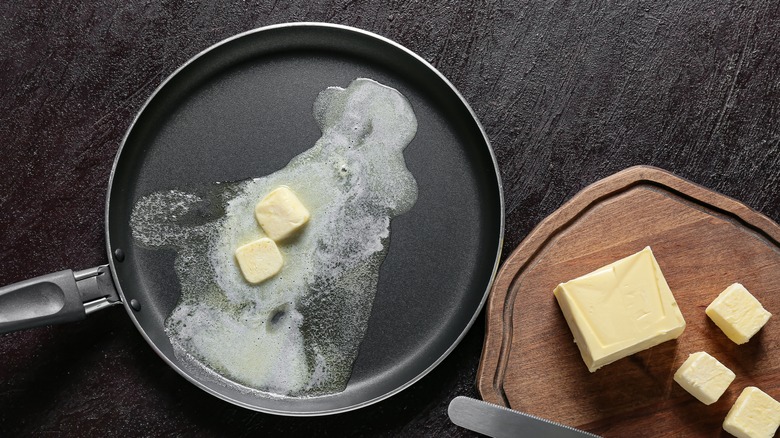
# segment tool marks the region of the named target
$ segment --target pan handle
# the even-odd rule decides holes
[[[107,264],[90,269],[79,271],[66,270],[26,280],[0,288],[0,334],[34,327],[74,321],[82,319],[89,313],[121,302],[117,294]]]

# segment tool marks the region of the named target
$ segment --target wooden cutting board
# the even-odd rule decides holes
[[[609,437],[731,436],[722,430],[722,421],[742,389],[753,384],[780,401],[780,225],[739,202],[656,168],[638,165],[590,185],[538,225],[506,260],[494,283],[487,306],[487,330],[477,381],[482,399]],[[593,373],[588,372],[552,292],[555,286],[650,246],[688,324],[681,337],[615,362]],[[739,346],[730,341],[705,314],[705,307],[733,282],[742,282],[774,316],[749,343]],[[722,398],[710,407],[699,402],[673,381],[673,374],[690,353],[698,351],[707,351],[736,373],[737,377]]]

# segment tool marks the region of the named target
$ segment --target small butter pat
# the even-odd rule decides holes
[[[310,216],[309,212],[299,200],[292,190],[284,186],[280,186],[272,191],[255,206],[255,215],[258,222],[267,236],[276,241],[281,240],[289,236],[301,227],[308,221]]]
[[[236,260],[245,279],[250,283],[257,284],[273,276],[281,270],[283,263],[283,258],[275,242],[268,238],[262,238],[237,248],[235,254]]]
[[[747,387],[741,393],[728,413],[723,424],[723,429],[738,438],[772,438],[780,425],[780,403],[776,400],[756,387]]]
[[[653,255],[651,248],[647,247],[641,251],[583,276],[557,286],[554,293],[573,335],[582,357],[591,373],[603,366],[635,353],[676,338],[682,333],[685,327],[685,321]]]
[[[712,320],[726,335],[729,339],[738,344],[744,344],[764,326],[771,316],[770,312],[766,311],[758,300],[742,285],[738,283],[734,283],[723,291],[706,309],[706,313]]]
[[[736,377],[732,371],[706,352],[698,352],[690,355],[677,371],[674,376],[674,380],[693,396],[706,405],[709,405],[717,401],[723,394]]]

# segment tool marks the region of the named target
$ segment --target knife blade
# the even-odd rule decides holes
[[[483,401],[462,396],[458,396],[449,403],[448,414],[452,422],[457,425],[494,438],[505,438],[526,436],[531,437],[567,438],[599,437],[593,434],[531,415],[512,410],[505,407],[496,405]]]

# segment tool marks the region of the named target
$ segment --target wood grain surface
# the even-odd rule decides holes
[[[742,282],[771,313],[780,314],[780,226],[741,203],[652,167],[636,166],[602,180],[584,189],[534,229],[504,263],[494,284],[487,307],[487,331],[477,383],[483,399],[609,437],[650,435],[667,437],[728,435],[720,430],[724,417],[743,388],[754,385],[780,400],[780,320],[773,318],[747,345],[736,345],[706,316],[704,310],[730,283]],[[591,373],[587,370],[552,292],[556,285],[588,273],[647,247],[651,247],[686,321],[687,327],[680,337],[613,363]],[[673,375],[689,354],[705,350],[737,374],[736,380],[716,403],[706,407],[673,381]]]
[[[506,203],[506,256],[540,222],[584,186],[635,164],[653,164],[739,200],[778,222],[780,215],[780,1],[766,0],[558,2],[554,1],[445,0],[437,2],[410,0],[241,1],[79,2],[21,0],[0,3],[0,285],[67,268],[82,269],[106,262],[103,222],[105,194],[113,158],[134,115],[161,81],[189,58],[222,39],[259,26],[292,21],[328,21],[362,28],[393,39],[421,55],[449,78],[470,103],[493,143],[503,180]],[[262,415],[224,403],[189,384],[157,357],[119,307],[96,314],[79,323],[0,335],[0,436],[234,436],[473,436],[448,422],[446,404],[457,395],[479,396],[474,385],[484,332],[484,318],[479,321],[447,360],[414,386],[375,406],[334,417],[299,419]]]

